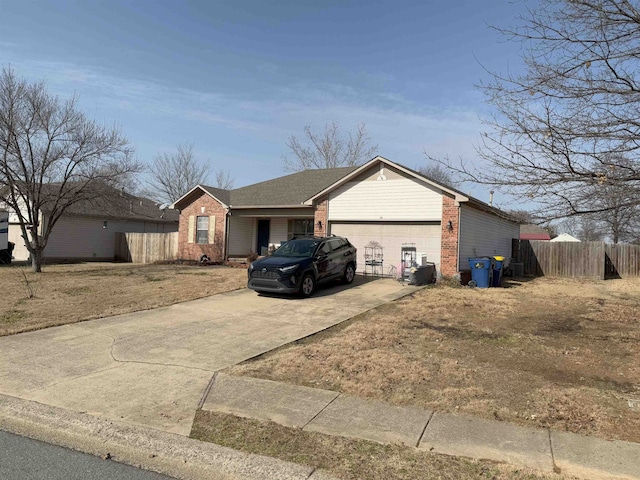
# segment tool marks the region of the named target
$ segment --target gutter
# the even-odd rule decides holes
[[[231,217],[230,209],[231,208],[227,207],[225,217],[224,241],[223,246],[223,263],[227,261],[227,254],[228,250],[229,238],[228,231],[229,233],[230,215]]]
[[[231,205],[227,208],[234,209],[273,209],[296,208],[302,208],[307,209],[311,206],[302,204],[294,204],[290,205],[243,205],[239,206]]]

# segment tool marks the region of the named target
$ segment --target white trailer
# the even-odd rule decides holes
[[[12,255],[12,249],[9,248],[8,235],[9,220],[9,216],[8,212],[4,211],[0,211],[0,264],[7,264],[11,263]]]
[[[8,249],[8,236],[9,216],[8,212],[4,211],[0,211],[0,251]]]

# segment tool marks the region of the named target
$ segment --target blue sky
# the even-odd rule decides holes
[[[149,162],[158,151],[173,151],[178,143],[193,142],[198,157],[215,168],[229,170],[238,187],[284,174],[281,156],[288,152],[285,143],[289,135],[302,135],[304,124],[318,130],[334,119],[346,130],[364,121],[380,155],[413,168],[425,163],[424,153],[473,161],[483,117],[490,113],[475,85],[487,76],[482,67],[503,71],[519,64],[517,45],[507,43],[487,25],[513,26],[526,5],[507,1],[374,1],[227,1],[58,1],[0,0],[0,60],[31,80],[44,79],[50,90],[64,97],[78,93],[82,110],[101,122],[119,124],[143,162]],[[485,189],[467,185],[463,188],[481,199],[489,199]]]

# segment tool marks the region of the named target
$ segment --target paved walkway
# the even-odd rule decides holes
[[[333,435],[363,439],[383,443],[399,443],[443,454],[493,460],[528,467],[547,472],[556,472],[590,478],[611,478],[640,479],[640,444],[620,441],[609,441],[565,432],[523,427],[503,422],[485,420],[476,417],[439,413],[416,407],[400,407],[378,401],[366,400],[330,391],[299,386],[248,377],[238,377],[219,373],[215,377],[202,406],[203,410],[224,412],[240,416],[272,421],[286,426]]]
[[[312,298],[262,296],[245,289],[166,307],[4,337],[0,337],[0,393],[80,412],[183,435],[189,435],[194,414],[213,375],[217,371],[337,324],[368,310],[416,291],[419,287],[404,286],[388,278],[367,282],[359,278],[352,286],[334,286],[319,289]]]

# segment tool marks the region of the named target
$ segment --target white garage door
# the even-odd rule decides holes
[[[435,263],[438,271],[440,270],[441,226],[439,222],[406,222],[382,223],[330,222],[330,233],[348,238],[351,243],[358,248],[358,271],[363,273],[365,265],[364,261],[365,245],[372,241],[377,242],[383,246],[384,264],[384,273],[387,274],[391,265],[399,265],[401,261],[401,248],[403,243],[414,243],[417,251],[427,255],[427,261]]]

